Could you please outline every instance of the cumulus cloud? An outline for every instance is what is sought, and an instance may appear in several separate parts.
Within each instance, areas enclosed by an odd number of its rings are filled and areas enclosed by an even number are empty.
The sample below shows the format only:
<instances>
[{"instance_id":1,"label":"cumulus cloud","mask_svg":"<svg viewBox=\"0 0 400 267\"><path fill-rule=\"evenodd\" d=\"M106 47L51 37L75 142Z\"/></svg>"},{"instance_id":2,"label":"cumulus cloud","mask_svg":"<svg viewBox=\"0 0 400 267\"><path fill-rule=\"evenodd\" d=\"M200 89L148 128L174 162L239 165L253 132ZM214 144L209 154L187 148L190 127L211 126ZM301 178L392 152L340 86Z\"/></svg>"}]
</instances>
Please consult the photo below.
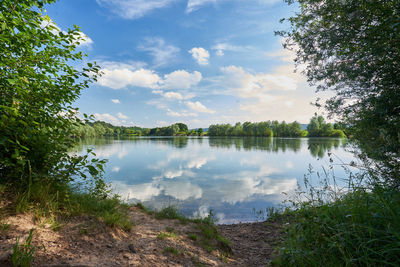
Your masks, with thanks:
<instances>
[{"instance_id":1,"label":"cumulus cloud","mask_svg":"<svg viewBox=\"0 0 400 267\"><path fill-rule=\"evenodd\" d=\"M190 73L184 70L178 70L164 76L164 79L162 87L164 89L188 89L193 86L198 84L201 81L202 77L201 73L197 71Z\"/></svg>"},{"instance_id":2,"label":"cumulus cloud","mask_svg":"<svg viewBox=\"0 0 400 267\"><path fill-rule=\"evenodd\" d=\"M210 62L208 62L210 56L208 51L205 49L201 47L195 48L197 47L195 47L190 50L189 51L189 52L192 56L197 62L200 65L206 65Z\"/></svg>"},{"instance_id":3,"label":"cumulus cloud","mask_svg":"<svg viewBox=\"0 0 400 267\"><path fill-rule=\"evenodd\" d=\"M297 77L295 77L285 69L279 69L273 73L259 73L253 74L245 70L241 67L233 66L221 67L222 74L224 74L223 79L225 84L236 92L238 96L245 98L271 98L271 91L291 91L296 90L298 83Z\"/></svg>"},{"instance_id":4,"label":"cumulus cloud","mask_svg":"<svg viewBox=\"0 0 400 267\"><path fill-rule=\"evenodd\" d=\"M120 102L120 100L118 99L111 99L111 103L112 102L116 104L119 104Z\"/></svg>"},{"instance_id":5,"label":"cumulus cloud","mask_svg":"<svg viewBox=\"0 0 400 267\"><path fill-rule=\"evenodd\" d=\"M215 111L207 108L203 104L198 101L194 102L188 101L184 103L191 109L195 111L204 113L208 113L212 114L216 112Z\"/></svg>"},{"instance_id":6,"label":"cumulus cloud","mask_svg":"<svg viewBox=\"0 0 400 267\"><path fill-rule=\"evenodd\" d=\"M99 77L97 83L102 86L109 87L113 89L120 89L129 86L133 86L154 89L153 92L160 93L159 89L187 89L198 84L201 81L202 77L201 73L197 71L191 73L184 70L178 70L160 77L155 71L141 67L142 65L138 63L130 65L131 64L112 62L107 62L104 64L100 64L104 67L102 69L103 75ZM171 93L164 96L168 98L179 98L178 93Z\"/></svg>"},{"instance_id":7,"label":"cumulus cloud","mask_svg":"<svg viewBox=\"0 0 400 267\"><path fill-rule=\"evenodd\" d=\"M115 89L119 89L123 88L127 86L133 86L149 88L157 88L158 84L161 80L160 78L154 71L142 68L134 70L130 68L123 66L117 66L113 68L106 68L108 67L102 69L103 75L97 79L98 84Z\"/></svg>"},{"instance_id":8,"label":"cumulus cloud","mask_svg":"<svg viewBox=\"0 0 400 267\"><path fill-rule=\"evenodd\" d=\"M67 34L67 32L66 31L62 31L54 22L54 21L47 17L47 19L42 20L40 27L47 30L51 32L52 34L57 35L61 32L65 34ZM75 37L74 35L75 42L78 46L85 47L83 46L89 47L93 44L93 40L87 35L82 32L78 32L78 33Z\"/></svg>"},{"instance_id":9,"label":"cumulus cloud","mask_svg":"<svg viewBox=\"0 0 400 267\"><path fill-rule=\"evenodd\" d=\"M166 44L165 40L161 38L157 37L152 37L150 38L146 38L143 44L139 45L138 48L139 49L150 53L154 60L153 60L155 67L158 67L166 65L172 61L176 57L180 50L179 48L169 44Z\"/></svg>"},{"instance_id":10,"label":"cumulus cloud","mask_svg":"<svg viewBox=\"0 0 400 267\"><path fill-rule=\"evenodd\" d=\"M180 93L174 92L167 92L163 94L164 97L168 99L172 99L181 100L183 99L183 97Z\"/></svg>"},{"instance_id":11,"label":"cumulus cloud","mask_svg":"<svg viewBox=\"0 0 400 267\"><path fill-rule=\"evenodd\" d=\"M166 8L167 6L176 0L95 0L99 5L104 7L108 9L113 13L125 19L137 19L156 9Z\"/></svg>"},{"instance_id":12,"label":"cumulus cloud","mask_svg":"<svg viewBox=\"0 0 400 267\"><path fill-rule=\"evenodd\" d=\"M129 118L129 117L120 112L117 113L118 118L125 120Z\"/></svg>"}]
</instances>

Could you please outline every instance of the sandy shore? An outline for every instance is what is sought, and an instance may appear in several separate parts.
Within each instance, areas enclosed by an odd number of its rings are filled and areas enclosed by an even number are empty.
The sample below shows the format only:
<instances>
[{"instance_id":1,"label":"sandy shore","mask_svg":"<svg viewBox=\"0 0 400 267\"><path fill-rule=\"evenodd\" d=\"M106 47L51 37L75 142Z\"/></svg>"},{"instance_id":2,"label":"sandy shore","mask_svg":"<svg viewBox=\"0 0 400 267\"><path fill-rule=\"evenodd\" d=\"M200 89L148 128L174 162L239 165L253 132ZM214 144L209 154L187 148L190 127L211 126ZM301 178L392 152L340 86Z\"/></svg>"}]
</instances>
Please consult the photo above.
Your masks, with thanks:
<instances>
[{"instance_id":1,"label":"sandy shore","mask_svg":"<svg viewBox=\"0 0 400 267\"><path fill-rule=\"evenodd\" d=\"M197 224L191 223L183 224L176 220L165 219L160 220L133 206L130 210L130 216L134 226L130 232L123 231L109 228L102 222L89 217L78 217L67 220L56 230L51 225L35 220L33 214L24 214L2 218L2 224L8 224L7 229L0 230L0 266L11 266L10 260L12 249L18 236L22 244L28 236L30 229L34 229L33 244L40 247L31 266L191 266L266 266L273 256L273 252L279 245L282 235L282 225L278 223L263 222L257 223L247 223L231 225L219 225L218 228L222 236L230 241L230 248L216 249L210 252L202 244L200 240L195 238L201 236L201 232Z\"/></svg>"}]
</instances>

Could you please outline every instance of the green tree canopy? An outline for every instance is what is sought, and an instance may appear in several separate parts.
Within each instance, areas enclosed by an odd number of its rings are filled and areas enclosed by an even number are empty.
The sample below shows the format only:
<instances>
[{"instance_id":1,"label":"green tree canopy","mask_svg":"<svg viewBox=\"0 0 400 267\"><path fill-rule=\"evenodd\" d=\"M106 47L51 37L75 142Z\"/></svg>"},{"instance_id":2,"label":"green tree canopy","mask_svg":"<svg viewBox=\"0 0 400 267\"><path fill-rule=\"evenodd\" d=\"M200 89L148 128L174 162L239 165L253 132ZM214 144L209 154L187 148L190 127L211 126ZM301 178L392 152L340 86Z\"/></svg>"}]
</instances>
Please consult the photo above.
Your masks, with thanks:
<instances>
[{"instance_id":1,"label":"green tree canopy","mask_svg":"<svg viewBox=\"0 0 400 267\"><path fill-rule=\"evenodd\" d=\"M326 107L331 114L339 117L350 129L365 155L375 160L379 167L381 175L388 177L400 177L400 45L400 0L384 1L354 0L339 1L333 0L285 0L290 4L298 2L300 9L293 17L288 18L291 29L277 33L287 38L284 46L297 52L296 63L308 65L305 72L310 83L317 85L318 90L332 90L337 93L326 103ZM400 181L395 184L400 185Z\"/></svg>"},{"instance_id":2,"label":"green tree canopy","mask_svg":"<svg viewBox=\"0 0 400 267\"><path fill-rule=\"evenodd\" d=\"M55 2L54 0L2 0L0 7L0 176L0 182L7 182L21 186L41 180L48 179L55 181L69 181L73 174L80 174L82 170L78 167L87 166L92 174L98 174L97 169L86 162L87 158L81 157L74 157L67 154L67 149L73 145L73 140L69 138L73 130L72 124L79 124L75 110L71 105L79 96L82 90L87 87L91 81L95 80L99 69L97 65L90 63L85 67L81 69L74 66L81 62L85 55L76 50L84 35L80 32L78 27L64 31L60 30L48 17L42 14L43 5Z\"/></svg>"}]
</instances>

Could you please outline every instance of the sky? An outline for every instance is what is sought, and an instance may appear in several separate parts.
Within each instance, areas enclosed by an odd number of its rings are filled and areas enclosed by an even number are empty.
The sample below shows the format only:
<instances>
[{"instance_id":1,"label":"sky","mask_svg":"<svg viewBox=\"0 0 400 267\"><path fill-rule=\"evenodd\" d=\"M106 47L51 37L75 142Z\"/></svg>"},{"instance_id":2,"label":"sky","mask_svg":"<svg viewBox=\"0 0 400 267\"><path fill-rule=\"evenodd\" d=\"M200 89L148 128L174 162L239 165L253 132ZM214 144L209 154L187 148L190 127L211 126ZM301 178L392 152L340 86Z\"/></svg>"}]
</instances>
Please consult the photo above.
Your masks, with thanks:
<instances>
[{"instance_id":1,"label":"sky","mask_svg":"<svg viewBox=\"0 0 400 267\"><path fill-rule=\"evenodd\" d=\"M149 127L164 126L179 122L187 124L189 128L207 127L211 124L274 120L307 123L318 109L311 104L317 97L324 98L323 94L315 94L315 88L309 86L301 71L302 65L296 73L293 52L283 49L281 37L274 35L274 31L286 29L287 25L279 23L279 19L295 15L296 6L289 6L281 0L60 0L46 7L47 14L58 27L63 30L79 25L86 39L78 48L88 54L87 62L96 61L101 67L103 75L87 89L83 91L79 100L74 103L81 113L93 114L95 118L116 125Z\"/></svg>"}]
</instances>

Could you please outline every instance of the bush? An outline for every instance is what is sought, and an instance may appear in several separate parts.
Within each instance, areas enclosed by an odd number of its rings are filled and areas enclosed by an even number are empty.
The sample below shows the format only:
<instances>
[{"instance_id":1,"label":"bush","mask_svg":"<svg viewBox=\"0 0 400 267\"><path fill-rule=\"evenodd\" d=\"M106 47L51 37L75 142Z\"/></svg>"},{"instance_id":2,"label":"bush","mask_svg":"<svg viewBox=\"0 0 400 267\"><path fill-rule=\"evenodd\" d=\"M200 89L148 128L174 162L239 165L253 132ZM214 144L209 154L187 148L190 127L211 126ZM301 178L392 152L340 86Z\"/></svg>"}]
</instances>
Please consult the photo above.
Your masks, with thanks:
<instances>
[{"instance_id":1,"label":"bush","mask_svg":"<svg viewBox=\"0 0 400 267\"><path fill-rule=\"evenodd\" d=\"M275 262L282 266L400 266L400 192L380 188L376 188L371 192L359 190L346 194L343 198L333 203L320 206L305 204L298 210L290 213L296 219L289 228L285 243L280 252L280 258Z\"/></svg>"},{"instance_id":2,"label":"bush","mask_svg":"<svg viewBox=\"0 0 400 267\"><path fill-rule=\"evenodd\" d=\"M0 24L2 25L0 51L0 183L9 185L19 192L25 192L29 198L29 188L35 184L56 186L71 182L73 177L90 175L101 184L102 161L94 160L88 161L88 156L71 156L66 152L74 145L74 141L71 137L73 125L78 125L83 122L77 118L75 109L70 106L79 96L82 90L88 87L89 83L95 80L100 67L89 62L86 68L78 69L71 66L71 62L82 61L84 54L75 50L83 39L82 34L76 26L66 32L60 30L49 17L40 14L44 5L56 2L52 0L25 0L21 1L3 0L0 8Z\"/></svg>"}]
</instances>

